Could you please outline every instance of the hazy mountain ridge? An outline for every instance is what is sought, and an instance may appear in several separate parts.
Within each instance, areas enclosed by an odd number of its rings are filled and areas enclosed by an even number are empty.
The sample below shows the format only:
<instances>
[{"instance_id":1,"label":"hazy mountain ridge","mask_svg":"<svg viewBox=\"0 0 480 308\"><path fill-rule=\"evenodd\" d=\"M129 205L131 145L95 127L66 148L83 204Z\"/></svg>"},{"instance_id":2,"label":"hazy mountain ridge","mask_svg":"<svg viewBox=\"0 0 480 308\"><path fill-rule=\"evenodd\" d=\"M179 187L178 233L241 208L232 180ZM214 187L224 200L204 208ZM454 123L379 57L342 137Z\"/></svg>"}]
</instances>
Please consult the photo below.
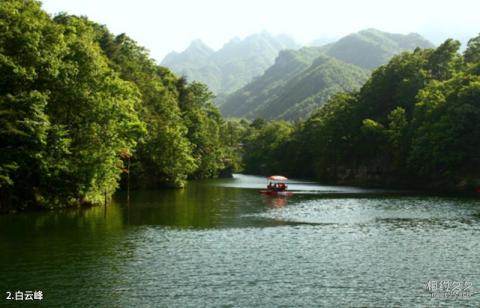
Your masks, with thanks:
<instances>
[{"instance_id":1,"label":"hazy mountain ridge","mask_svg":"<svg viewBox=\"0 0 480 308\"><path fill-rule=\"evenodd\" d=\"M309 67L315 58L321 55L319 48L311 47L305 47L297 51L293 50L284 50L280 52L275 62L271 67L267 69L263 75L257 78L240 90L227 97L228 103L222 105L222 113L234 116L243 116L247 114L253 114L262 102L274 99L278 97L279 93L278 89L284 86L292 78L296 75L301 73L305 69Z\"/></svg>"},{"instance_id":2,"label":"hazy mountain ridge","mask_svg":"<svg viewBox=\"0 0 480 308\"><path fill-rule=\"evenodd\" d=\"M199 40L193 41L191 45L184 51L180 53L174 52L169 53L164 59L161 64L171 69L178 74L186 76L189 81L197 80L207 84L211 90L217 94L228 94L240 88L250 82L253 78L262 74L266 69L272 65L280 50L296 48L296 44L292 39L285 35L274 36L264 32L248 36L243 40L236 38L232 39L219 50L215 52Z\"/></svg>"},{"instance_id":3,"label":"hazy mountain ridge","mask_svg":"<svg viewBox=\"0 0 480 308\"><path fill-rule=\"evenodd\" d=\"M222 113L226 116L245 117L250 118L263 117L268 119L281 118L292 120L307 116L314 110L320 106L332 95L339 91L349 91L359 87L366 81L371 70L387 62L394 55L407 50L412 50L418 47L425 48L434 46L418 34L411 34L405 35L388 33L373 29L368 29L347 36L335 42L319 47L306 47L296 51L292 50L282 51L273 64L265 73L234 93L226 97L222 97L220 102Z\"/></svg>"},{"instance_id":4,"label":"hazy mountain ridge","mask_svg":"<svg viewBox=\"0 0 480 308\"><path fill-rule=\"evenodd\" d=\"M224 115L250 118L261 117L268 119L280 118L294 120L308 115L333 94L340 91L350 91L360 86L368 77L369 71L322 54L321 48L309 47L296 51L282 51L273 66L268 69L265 74L228 97L225 103L220 107Z\"/></svg>"},{"instance_id":5,"label":"hazy mountain ridge","mask_svg":"<svg viewBox=\"0 0 480 308\"><path fill-rule=\"evenodd\" d=\"M371 70L383 64L386 64L391 57L403 51L412 50L417 47L424 48L431 48L435 46L418 34L412 33L406 35L400 34L383 32L376 29L367 29L346 36L334 43L325 46L326 54L346 62Z\"/></svg>"}]
</instances>

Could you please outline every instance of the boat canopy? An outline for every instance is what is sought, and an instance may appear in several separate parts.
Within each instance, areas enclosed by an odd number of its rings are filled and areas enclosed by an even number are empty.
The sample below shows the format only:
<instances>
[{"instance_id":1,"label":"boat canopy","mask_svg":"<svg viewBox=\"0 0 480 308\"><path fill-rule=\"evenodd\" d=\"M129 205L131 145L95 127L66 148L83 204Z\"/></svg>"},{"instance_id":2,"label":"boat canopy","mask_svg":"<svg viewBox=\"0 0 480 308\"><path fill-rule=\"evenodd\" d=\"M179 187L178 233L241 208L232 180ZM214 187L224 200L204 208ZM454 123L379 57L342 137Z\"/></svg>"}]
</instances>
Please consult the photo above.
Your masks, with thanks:
<instances>
[{"instance_id":1,"label":"boat canopy","mask_svg":"<svg viewBox=\"0 0 480 308\"><path fill-rule=\"evenodd\" d=\"M284 181L289 180L285 177L280 175L274 175L267 177L268 180L277 181Z\"/></svg>"}]
</instances>

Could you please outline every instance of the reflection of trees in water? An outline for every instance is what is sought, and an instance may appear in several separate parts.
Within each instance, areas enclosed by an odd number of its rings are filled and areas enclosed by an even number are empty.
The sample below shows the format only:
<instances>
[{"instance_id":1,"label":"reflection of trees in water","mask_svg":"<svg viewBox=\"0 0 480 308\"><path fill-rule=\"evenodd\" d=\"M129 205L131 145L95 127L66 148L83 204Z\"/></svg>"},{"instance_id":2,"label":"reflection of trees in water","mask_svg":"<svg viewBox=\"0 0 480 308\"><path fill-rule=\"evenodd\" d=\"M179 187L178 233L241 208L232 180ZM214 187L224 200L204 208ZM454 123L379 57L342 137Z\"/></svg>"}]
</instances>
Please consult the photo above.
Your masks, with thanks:
<instances>
[{"instance_id":1,"label":"reflection of trees in water","mask_svg":"<svg viewBox=\"0 0 480 308\"><path fill-rule=\"evenodd\" d=\"M128 224L133 225L154 225L171 226L179 228L208 228L223 225L222 216L235 217L238 209L234 206L226 206L227 203L237 200L242 200L239 196L241 190L235 189L226 189L223 187L206 185L201 183L191 182L183 189L179 189L148 191L135 191L131 193L130 208L127 207L126 198L125 194L118 193L116 198L128 212Z\"/></svg>"},{"instance_id":2,"label":"reflection of trees in water","mask_svg":"<svg viewBox=\"0 0 480 308\"><path fill-rule=\"evenodd\" d=\"M30 212L24 213L14 216L5 216L0 219L0 233L4 235L11 235L6 237L7 240L16 236L31 238L32 234L39 235L34 238L42 240L50 235L62 236L83 237L91 236L98 237L108 234L117 232L123 230L123 212L116 202L112 202L106 207L102 206L71 208L49 212Z\"/></svg>"},{"instance_id":3,"label":"reflection of trees in water","mask_svg":"<svg viewBox=\"0 0 480 308\"><path fill-rule=\"evenodd\" d=\"M99 206L88 208L68 209L49 212L32 212L0 217L0 263L6 265L2 272L2 283L13 288L20 288L24 286L39 287L48 297L48 306L61 306L65 299L71 294L75 294L76 303L86 301L85 292L77 292L88 284L88 290L99 290L88 295L95 300L102 306L108 306L111 301L114 283L122 279L112 267L116 258L122 258L134 248L123 243L121 235L124 229L122 210L117 204L113 203L107 206L106 216L104 206Z\"/></svg>"},{"instance_id":4,"label":"reflection of trees in water","mask_svg":"<svg viewBox=\"0 0 480 308\"><path fill-rule=\"evenodd\" d=\"M264 196L263 198L263 202L267 205L274 208L281 208L286 206L288 202L288 198L284 196Z\"/></svg>"}]
</instances>

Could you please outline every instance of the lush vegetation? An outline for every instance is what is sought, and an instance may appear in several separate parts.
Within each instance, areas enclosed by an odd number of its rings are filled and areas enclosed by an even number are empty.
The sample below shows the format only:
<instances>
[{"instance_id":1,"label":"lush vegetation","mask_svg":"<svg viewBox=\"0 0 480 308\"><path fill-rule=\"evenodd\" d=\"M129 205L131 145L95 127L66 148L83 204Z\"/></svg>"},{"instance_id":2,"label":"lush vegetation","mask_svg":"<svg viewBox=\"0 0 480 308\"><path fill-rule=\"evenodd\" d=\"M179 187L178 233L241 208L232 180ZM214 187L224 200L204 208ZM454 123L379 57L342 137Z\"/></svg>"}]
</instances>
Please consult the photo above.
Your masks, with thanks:
<instances>
[{"instance_id":1,"label":"lush vegetation","mask_svg":"<svg viewBox=\"0 0 480 308\"><path fill-rule=\"evenodd\" d=\"M188 79L199 81L208 85L211 90L217 95L217 101L221 101L224 96L244 86L255 77L261 75L266 69L272 65L280 50L297 47L294 41L285 35L274 36L264 32L251 35L242 40L237 38L233 39L227 43L219 50L215 52L199 40L193 41L189 47L184 51L180 53L173 52L167 55L161 64L171 69L178 74L187 76Z\"/></svg>"},{"instance_id":2,"label":"lush vegetation","mask_svg":"<svg viewBox=\"0 0 480 308\"><path fill-rule=\"evenodd\" d=\"M0 2L0 210L36 206L52 208L76 204L104 202L116 190L123 176L126 182L127 174L133 185L147 187L182 186L187 178L215 177L239 164L235 148L226 146L222 130L227 126L212 103L212 95L206 86L195 82L189 84L149 58L147 51L125 35L114 36L104 27L81 17L62 15L52 18L43 11L36 0L7 0Z\"/></svg>"},{"instance_id":3,"label":"lush vegetation","mask_svg":"<svg viewBox=\"0 0 480 308\"><path fill-rule=\"evenodd\" d=\"M242 163L246 172L263 174L278 173L341 183L467 189L479 186L480 149L475 142L480 139L480 36L471 40L463 54L458 53L460 43L450 39L436 49L417 49L397 55L387 64L378 68L359 90L335 93L356 88L367 76L364 70L323 54L325 49L311 48L282 52L275 65L247 88L265 102L261 110L254 109L267 118L281 117L293 120L307 114L328 99L326 103L303 122L224 120L213 103L213 95L206 85L196 82L189 83L153 61L146 50L124 34L114 36L108 29L85 18L62 14L52 18L42 10L38 1L8 0L0 3L0 210L33 206L49 208L105 202L120 185L139 187L183 186L186 180L216 177L239 169Z\"/></svg>"},{"instance_id":4,"label":"lush vegetation","mask_svg":"<svg viewBox=\"0 0 480 308\"><path fill-rule=\"evenodd\" d=\"M476 144L480 137L480 36L470 40L464 54L458 52L460 43L450 39L435 49L418 49L395 56L389 63L377 69L363 87L358 91L337 94L309 118L293 127L289 123L256 121L258 125L241 141L245 143L244 161L249 172L265 174L280 173L298 177L306 177L339 183L386 186L403 186L459 190L464 189L470 190L480 185L480 147Z\"/></svg>"},{"instance_id":5,"label":"lush vegetation","mask_svg":"<svg viewBox=\"0 0 480 308\"><path fill-rule=\"evenodd\" d=\"M304 118L310 115L336 93L358 89L368 78L370 70L388 62L392 56L406 50L413 50L417 47L432 47L430 43L417 34L404 35L387 33L372 29L368 29L347 36L334 43L320 47L305 47L299 50L289 50L281 51L274 64L264 74L230 95L222 99L221 109L223 114L227 116L244 117L252 119L258 117L269 119L277 119L296 120Z\"/></svg>"}]
</instances>

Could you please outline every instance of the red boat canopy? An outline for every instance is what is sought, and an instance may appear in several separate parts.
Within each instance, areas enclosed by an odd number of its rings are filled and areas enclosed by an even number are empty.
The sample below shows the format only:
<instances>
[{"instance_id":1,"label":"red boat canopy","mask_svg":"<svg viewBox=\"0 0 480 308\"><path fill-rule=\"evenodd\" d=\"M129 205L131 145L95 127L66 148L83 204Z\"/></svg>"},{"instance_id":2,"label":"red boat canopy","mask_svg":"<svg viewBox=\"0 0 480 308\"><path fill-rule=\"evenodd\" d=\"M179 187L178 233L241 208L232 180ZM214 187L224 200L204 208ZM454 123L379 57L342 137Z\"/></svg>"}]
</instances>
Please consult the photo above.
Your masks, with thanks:
<instances>
[{"instance_id":1,"label":"red boat canopy","mask_svg":"<svg viewBox=\"0 0 480 308\"><path fill-rule=\"evenodd\" d=\"M285 177L280 175L274 175L267 177L269 180L276 181L284 181L289 180Z\"/></svg>"}]
</instances>

